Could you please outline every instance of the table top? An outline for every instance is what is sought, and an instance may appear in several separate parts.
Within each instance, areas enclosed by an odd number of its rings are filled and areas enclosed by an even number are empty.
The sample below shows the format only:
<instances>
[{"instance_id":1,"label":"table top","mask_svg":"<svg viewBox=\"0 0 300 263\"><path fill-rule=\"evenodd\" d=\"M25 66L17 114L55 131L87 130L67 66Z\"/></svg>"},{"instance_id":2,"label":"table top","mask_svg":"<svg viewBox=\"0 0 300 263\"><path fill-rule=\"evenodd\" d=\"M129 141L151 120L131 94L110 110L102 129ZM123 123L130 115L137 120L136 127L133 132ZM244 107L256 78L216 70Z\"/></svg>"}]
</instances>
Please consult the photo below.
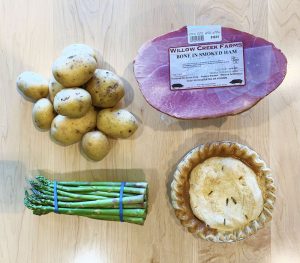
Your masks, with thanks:
<instances>
[{"instance_id":1,"label":"table top","mask_svg":"<svg viewBox=\"0 0 300 263\"><path fill-rule=\"evenodd\" d=\"M299 83L299 26L300 6L299 1L274 0L270 1L251 0L247 1L192 1L164 0L140 1L136 0L70 1L49 0L39 1L19 0L13 1L3 0L0 9L0 91L0 258L0 262L140 262L296 262L300 261L299 217L300 213L299 191L300 149L299 145L300 117L300 94L297 90ZM176 120L151 108L145 101L134 78L132 62L140 46L146 41L156 36L181 27L196 24L219 24L245 31L270 40L284 52L288 60L288 74L280 87L250 110L240 115L209 120L195 121ZM196 145L215 140L232 140L246 144L255 149L272 168L277 188L277 200L272 223L247 240L233 244L216 244L196 238L180 225L170 203L169 186L176 163L185 153ZM31 115L32 104L21 97L16 90L15 83L17 75L26 70L33 70L49 78L52 63L66 45L73 43L85 43L97 49L101 55L100 67L115 71L125 80L127 93L122 105L134 113L142 123L133 138L112 141L113 146L108 156L101 162L91 162L81 156L78 144L63 148L49 140L49 132L40 132L33 127ZM76 217L50 214L42 217L35 216L23 206L25 178L41 173L48 177L67 180L148 180L150 187L150 206L148 216L144 226L131 225L124 223L100 221Z\"/></svg>"}]
</instances>

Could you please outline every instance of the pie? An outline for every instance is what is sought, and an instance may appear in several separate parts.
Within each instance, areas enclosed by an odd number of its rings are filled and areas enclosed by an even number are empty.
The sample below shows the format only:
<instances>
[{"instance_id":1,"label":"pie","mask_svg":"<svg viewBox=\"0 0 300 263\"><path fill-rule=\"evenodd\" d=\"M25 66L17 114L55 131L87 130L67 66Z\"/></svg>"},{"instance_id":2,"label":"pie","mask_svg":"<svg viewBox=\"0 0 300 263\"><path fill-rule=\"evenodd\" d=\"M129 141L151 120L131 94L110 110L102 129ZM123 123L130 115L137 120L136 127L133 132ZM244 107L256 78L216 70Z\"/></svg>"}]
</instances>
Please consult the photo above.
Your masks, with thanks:
<instances>
[{"instance_id":1,"label":"pie","mask_svg":"<svg viewBox=\"0 0 300 263\"><path fill-rule=\"evenodd\" d=\"M172 202L176 215L184 226L188 227L188 230L202 238L216 242L231 242L241 240L255 233L261 228L271 219L273 207L275 200L275 189L270 169L266 165L264 161L252 150L248 147L234 142L213 142L196 147L186 155L178 165L174 174L174 178L171 187L171 192Z\"/></svg>"}]
</instances>

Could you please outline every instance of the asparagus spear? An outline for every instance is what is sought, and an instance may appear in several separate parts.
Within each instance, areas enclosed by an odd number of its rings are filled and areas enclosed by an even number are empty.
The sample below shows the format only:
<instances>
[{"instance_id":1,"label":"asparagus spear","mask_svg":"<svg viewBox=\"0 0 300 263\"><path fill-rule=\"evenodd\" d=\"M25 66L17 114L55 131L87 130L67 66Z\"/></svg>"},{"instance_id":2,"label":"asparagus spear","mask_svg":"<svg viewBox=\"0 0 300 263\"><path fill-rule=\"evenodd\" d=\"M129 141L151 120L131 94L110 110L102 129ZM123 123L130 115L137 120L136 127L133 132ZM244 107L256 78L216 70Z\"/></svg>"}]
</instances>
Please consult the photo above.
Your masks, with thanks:
<instances>
[{"instance_id":1,"label":"asparagus spear","mask_svg":"<svg viewBox=\"0 0 300 263\"><path fill-rule=\"evenodd\" d=\"M93 195L103 197L119 197L120 195L120 193L111 192L111 193L104 192L100 191L96 191L94 192L85 192L84 195L88 198L85 200L89 200L89 198L85 195ZM32 189L48 195L53 195L53 188L48 188L46 187L48 186L37 185L36 183L32 185L37 188L32 188ZM73 194L68 192L57 190L58 197L59 195L71 197L77 199L78 199L78 196L83 196L82 194L76 194L77 196L76 196ZM123 196L131 196L135 194L127 194L123 193ZM49 189L49 191L47 190ZM83 199L82 197L81 199Z\"/></svg>"},{"instance_id":2,"label":"asparagus spear","mask_svg":"<svg viewBox=\"0 0 300 263\"><path fill-rule=\"evenodd\" d=\"M108 198L106 196L94 195L81 194L68 192L60 190L57 190L57 194L61 196L70 197L71 197L78 200L95 200L104 199ZM31 186L32 184L33 189L37 190L42 193L50 195L53 195L54 188L53 188L39 184L33 181L30 181Z\"/></svg>"},{"instance_id":3,"label":"asparagus spear","mask_svg":"<svg viewBox=\"0 0 300 263\"><path fill-rule=\"evenodd\" d=\"M121 186L121 182L82 182L78 181L80 182L59 182L59 185L68 186L112 186L119 187ZM139 188L147 188L148 184L146 182L142 182L130 183L126 182L126 186L130 187Z\"/></svg>"},{"instance_id":4,"label":"asparagus spear","mask_svg":"<svg viewBox=\"0 0 300 263\"><path fill-rule=\"evenodd\" d=\"M65 214L82 216L95 215L108 215L119 216L119 209L99 209L77 208L63 208L59 207L58 212L60 214ZM37 213L45 214L46 213L54 212L54 208L51 206L42 206L30 204L26 203L27 207L33 210ZM123 210L123 214L124 216L137 217L141 217L145 218L146 214L146 210L144 209L125 209Z\"/></svg>"},{"instance_id":5,"label":"asparagus spear","mask_svg":"<svg viewBox=\"0 0 300 263\"><path fill-rule=\"evenodd\" d=\"M57 185L57 189L60 190L67 192L77 193L78 192L87 192L104 191L109 193L111 192L115 192L119 193L120 191L120 187L110 186L82 186L72 187ZM138 194L144 194L146 193L146 189L144 188L140 188L126 187L125 185L124 189L124 193L127 194L127 193ZM49 184L48 186L49 188L53 188L53 184Z\"/></svg>"},{"instance_id":6,"label":"asparagus spear","mask_svg":"<svg viewBox=\"0 0 300 263\"><path fill-rule=\"evenodd\" d=\"M136 224L143 225L145 220L144 218L136 217L123 217L123 221L126 222ZM120 221L120 217L118 216L102 216L96 215L94 216L87 216L87 217L100 220L115 221Z\"/></svg>"},{"instance_id":7,"label":"asparagus spear","mask_svg":"<svg viewBox=\"0 0 300 263\"><path fill-rule=\"evenodd\" d=\"M121 182L85 182L77 181L65 182L61 181L57 183L60 185L67 186L116 186L120 187L121 186ZM126 182L126 186L130 187L141 188L146 188L148 187L148 183L146 182ZM36 179L41 182L47 184L52 182L46 178L42 176L36 176Z\"/></svg>"},{"instance_id":8,"label":"asparagus spear","mask_svg":"<svg viewBox=\"0 0 300 263\"><path fill-rule=\"evenodd\" d=\"M69 197L75 201L89 200L93 200L106 199L110 197L119 197L120 195L121 194L113 193L108 193L90 192L82 194L77 194L79 193L73 194L71 193L58 190L57 191L57 196L60 197ZM54 197L53 196L54 194L52 189L51 188L52 192L46 190L42 188L43 189L39 189L40 193L43 194ZM127 194L125 195L123 194L124 197L129 196L133 196ZM35 189L33 188L32 190L34 191Z\"/></svg>"},{"instance_id":9,"label":"asparagus spear","mask_svg":"<svg viewBox=\"0 0 300 263\"><path fill-rule=\"evenodd\" d=\"M47 191L40 192L33 188L29 189L33 192L33 194L39 198L46 199L54 201L54 195L52 191L52 193ZM57 197L59 201L71 202L75 202L85 200L94 200L93 198L89 199L90 198L83 198L79 197L75 198L73 197L69 197L63 196L58 193L57 192ZM97 199L105 199L105 197L100 197Z\"/></svg>"},{"instance_id":10,"label":"asparagus spear","mask_svg":"<svg viewBox=\"0 0 300 263\"><path fill-rule=\"evenodd\" d=\"M34 193L34 195L38 198L45 199L49 200L54 201L54 197L52 193L52 195L49 195L38 192L39 193ZM68 197L57 195L57 197L59 201L70 202L82 201L81 199L77 199L69 197ZM34 190L33 188L32 190Z\"/></svg>"},{"instance_id":11,"label":"asparagus spear","mask_svg":"<svg viewBox=\"0 0 300 263\"><path fill-rule=\"evenodd\" d=\"M64 186L59 184L59 182L58 181L57 188L59 190L61 190L67 192L83 192L96 191L115 192L120 192L120 187L118 186L96 186L98 185L85 186L79 185L75 187L73 186ZM146 192L146 188L137 188L125 186L123 192L126 193L143 194ZM37 175L36 179L42 184L39 185L46 185L49 187L53 188L53 182L50 181L43 177Z\"/></svg>"},{"instance_id":12,"label":"asparagus spear","mask_svg":"<svg viewBox=\"0 0 300 263\"><path fill-rule=\"evenodd\" d=\"M24 199L24 203L26 202L33 205L43 205L47 206L51 205L53 206L54 204L52 200L43 199L35 198L35 196L34 195L30 195ZM123 204L123 209L142 208L148 209L147 208L147 202L141 202L143 203L131 204ZM106 206L104 207L108 209L111 208L119 208L119 204L112 204L110 206ZM61 205L62 205L61 202L58 202L58 206ZM77 203L75 202L74 202L75 204Z\"/></svg>"},{"instance_id":13,"label":"asparagus spear","mask_svg":"<svg viewBox=\"0 0 300 263\"><path fill-rule=\"evenodd\" d=\"M111 192L95 191L93 192L87 192L87 194L95 195L99 196L112 197L119 197L120 195L120 193L112 192ZM131 196L135 194L129 194L123 193L124 198L126 196Z\"/></svg>"},{"instance_id":14,"label":"asparagus spear","mask_svg":"<svg viewBox=\"0 0 300 263\"><path fill-rule=\"evenodd\" d=\"M61 207L75 208L79 208L83 207L90 208L96 207L101 208L110 207L110 206L114 207L118 207L119 205L119 198L109 198L107 199L90 201L86 201L73 203L67 202L58 202L58 206ZM121 200L123 204L133 204L140 203L144 202L144 195L137 195L139 196L125 197Z\"/></svg>"},{"instance_id":15,"label":"asparagus spear","mask_svg":"<svg viewBox=\"0 0 300 263\"><path fill-rule=\"evenodd\" d=\"M109 207L119 207L119 203L115 204L114 203L115 201L108 202L107 204L102 204L96 200L96 202L94 201L81 202L77 202L71 203L73 202L68 202L58 201L58 207L63 208L67 208L86 207L99 207L99 208L111 206ZM51 200L39 198L37 198L31 195L32 196L27 196L27 200L30 202L37 204L44 205L53 205L53 201ZM123 204L124 202L124 197L123 199ZM135 204L135 203L136 202L132 203Z\"/></svg>"}]
</instances>

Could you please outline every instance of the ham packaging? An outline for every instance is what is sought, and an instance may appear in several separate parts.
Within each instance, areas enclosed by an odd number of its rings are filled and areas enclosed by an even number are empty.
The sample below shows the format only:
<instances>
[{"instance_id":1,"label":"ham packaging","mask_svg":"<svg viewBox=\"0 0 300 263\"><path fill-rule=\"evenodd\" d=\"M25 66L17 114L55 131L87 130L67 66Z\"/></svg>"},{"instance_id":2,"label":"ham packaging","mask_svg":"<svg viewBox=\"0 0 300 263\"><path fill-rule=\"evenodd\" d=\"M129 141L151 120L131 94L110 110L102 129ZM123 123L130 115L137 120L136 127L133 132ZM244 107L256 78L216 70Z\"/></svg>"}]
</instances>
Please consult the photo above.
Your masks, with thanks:
<instances>
[{"instance_id":1,"label":"ham packaging","mask_svg":"<svg viewBox=\"0 0 300 263\"><path fill-rule=\"evenodd\" d=\"M148 103L161 112L180 119L205 119L237 114L247 110L253 106L279 86L286 75L287 61L283 53L270 42L259 37L230 28L219 27L219 31L213 27L185 27L158 37L145 43L139 50L134 62L134 73L142 93Z\"/></svg>"}]
</instances>

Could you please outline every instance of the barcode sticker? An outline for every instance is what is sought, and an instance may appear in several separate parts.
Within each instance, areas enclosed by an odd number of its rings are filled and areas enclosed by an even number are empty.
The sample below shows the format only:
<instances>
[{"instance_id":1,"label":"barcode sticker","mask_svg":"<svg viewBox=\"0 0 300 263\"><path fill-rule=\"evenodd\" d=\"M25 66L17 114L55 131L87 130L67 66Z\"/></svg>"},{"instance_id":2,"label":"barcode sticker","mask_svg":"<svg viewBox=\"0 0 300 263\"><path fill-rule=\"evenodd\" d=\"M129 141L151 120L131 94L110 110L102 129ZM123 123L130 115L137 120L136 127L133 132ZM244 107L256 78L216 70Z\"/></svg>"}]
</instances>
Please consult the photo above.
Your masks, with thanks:
<instances>
[{"instance_id":1,"label":"barcode sticker","mask_svg":"<svg viewBox=\"0 0 300 263\"><path fill-rule=\"evenodd\" d=\"M195 36L193 35L191 36L190 37L190 42L193 43L203 42L204 40L204 36L202 35L197 36L196 34Z\"/></svg>"},{"instance_id":2,"label":"barcode sticker","mask_svg":"<svg viewBox=\"0 0 300 263\"><path fill-rule=\"evenodd\" d=\"M221 25L209 25L207 26L189 26L187 27L187 31L188 43L191 44L203 43L216 42L222 41Z\"/></svg>"}]
</instances>

